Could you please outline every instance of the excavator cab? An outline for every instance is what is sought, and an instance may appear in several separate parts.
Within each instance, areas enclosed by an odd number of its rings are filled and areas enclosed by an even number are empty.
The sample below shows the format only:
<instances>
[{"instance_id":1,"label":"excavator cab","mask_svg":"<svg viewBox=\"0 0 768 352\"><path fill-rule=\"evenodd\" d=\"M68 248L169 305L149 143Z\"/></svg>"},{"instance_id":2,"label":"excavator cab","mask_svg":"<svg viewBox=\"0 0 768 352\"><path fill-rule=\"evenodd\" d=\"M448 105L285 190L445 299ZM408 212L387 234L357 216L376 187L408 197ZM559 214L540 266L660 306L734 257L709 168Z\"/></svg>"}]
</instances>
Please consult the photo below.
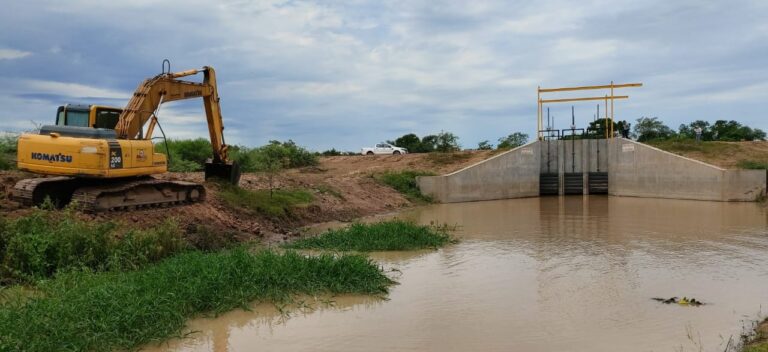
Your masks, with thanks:
<instances>
[{"instance_id":1,"label":"excavator cab","mask_svg":"<svg viewBox=\"0 0 768 352\"><path fill-rule=\"evenodd\" d=\"M107 106L93 105L68 104L58 107L56 117L56 126L63 126L86 127L110 129L114 130L119 120L122 109Z\"/></svg>"}]
</instances>

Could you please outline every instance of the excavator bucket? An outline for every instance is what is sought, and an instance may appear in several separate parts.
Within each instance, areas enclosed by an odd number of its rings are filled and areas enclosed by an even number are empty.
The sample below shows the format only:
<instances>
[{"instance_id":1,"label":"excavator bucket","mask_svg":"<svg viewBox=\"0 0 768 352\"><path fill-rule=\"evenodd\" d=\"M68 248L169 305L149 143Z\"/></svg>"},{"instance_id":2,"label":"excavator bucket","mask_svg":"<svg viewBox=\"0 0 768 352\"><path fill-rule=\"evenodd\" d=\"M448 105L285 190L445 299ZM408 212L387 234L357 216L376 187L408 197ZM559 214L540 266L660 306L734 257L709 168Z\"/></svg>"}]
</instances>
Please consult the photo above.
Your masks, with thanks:
<instances>
[{"instance_id":1,"label":"excavator bucket","mask_svg":"<svg viewBox=\"0 0 768 352\"><path fill-rule=\"evenodd\" d=\"M239 166L235 161L223 162L215 162L209 159L205 164L205 179L206 181L212 178L216 178L224 180L234 185L238 185L241 174Z\"/></svg>"}]
</instances>

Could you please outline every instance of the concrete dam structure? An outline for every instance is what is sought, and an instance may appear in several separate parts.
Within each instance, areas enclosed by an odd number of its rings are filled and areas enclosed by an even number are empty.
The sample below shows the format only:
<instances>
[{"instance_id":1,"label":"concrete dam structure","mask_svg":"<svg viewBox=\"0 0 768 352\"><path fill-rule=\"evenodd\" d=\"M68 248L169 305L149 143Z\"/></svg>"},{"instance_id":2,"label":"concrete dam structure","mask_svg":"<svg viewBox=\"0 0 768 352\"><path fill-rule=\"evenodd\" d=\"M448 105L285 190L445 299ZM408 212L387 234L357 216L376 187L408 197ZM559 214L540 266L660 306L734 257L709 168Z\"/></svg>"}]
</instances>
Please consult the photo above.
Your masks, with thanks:
<instances>
[{"instance_id":1,"label":"concrete dam structure","mask_svg":"<svg viewBox=\"0 0 768 352\"><path fill-rule=\"evenodd\" d=\"M442 203L462 202L555 195L572 195L605 194L616 196L623 196L718 201L755 201L766 196L767 170L737 170L725 169L687 158L627 139L610 139L552 140L536 141L500 154L464 169L446 175L418 177L417 182L422 193Z\"/></svg>"}]
</instances>

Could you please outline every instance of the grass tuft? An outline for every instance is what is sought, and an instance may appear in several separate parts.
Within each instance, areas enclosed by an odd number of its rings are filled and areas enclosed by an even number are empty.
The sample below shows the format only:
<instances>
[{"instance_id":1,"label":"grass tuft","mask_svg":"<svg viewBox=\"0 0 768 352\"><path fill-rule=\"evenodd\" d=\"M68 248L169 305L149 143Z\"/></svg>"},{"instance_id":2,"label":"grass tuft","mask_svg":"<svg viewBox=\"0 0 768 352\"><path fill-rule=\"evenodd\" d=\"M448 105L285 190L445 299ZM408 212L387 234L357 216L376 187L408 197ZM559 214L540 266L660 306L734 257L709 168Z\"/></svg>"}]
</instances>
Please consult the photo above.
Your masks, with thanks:
<instances>
[{"instance_id":1,"label":"grass tuft","mask_svg":"<svg viewBox=\"0 0 768 352\"><path fill-rule=\"evenodd\" d=\"M390 220L371 224L357 223L345 228L330 230L318 236L300 239L283 246L288 248L299 249L312 249L367 252L372 251L397 251L436 248L455 242L444 228L420 225L410 222L399 220Z\"/></svg>"},{"instance_id":2,"label":"grass tuft","mask_svg":"<svg viewBox=\"0 0 768 352\"><path fill-rule=\"evenodd\" d=\"M751 160L742 160L737 163L738 167L742 169L768 169L768 162L763 162Z\"/></svg>"},{"instance_id":3,"label":"grass tuft","mask_svg":"<svg viewBox=\"0 0 768 352\"><path fill-rule=\"evenodd\" d=\"M456 163L465 161L472 157L472 154L468 152L433 152L428 154L426 159L432 163L432 164L440 166L445 165L450 165Z\"/></svg>"},{"instance_id":4,"label":"grass tuft","mask_svg":"<svg viewBox=\"0 0 768 352\"><path fill-rule=\"evenodd\" d=\"M0 350L51 351L67 350L78 351L104 351L134 349L145 344L180 335L187 319L203 313L219 313L239 307L247 307L250 302L290 302L293 296L301 294L311 295L328 293L385 294L392 283L371 260L359 255L336 256L325 254L314 257L304 256L291 251L280 254L270 251L250 253L243 248L218 253L187 252L138 271L98 273L84 272L72 272L60 275L40 286L43 295L14 303L0 304Z\"/></svg>"},{"instance_id":5,"label":"grass tuft","mask_svg":"<svg viewBox=\"0 0 768 352\"><path fill-rule=\"evenodd\" d=\"M422 194L420 191L416 182L416 177L421 176L432 176L436 174L427 171L405 170L406 171L388 172L375 176L376 180L395 189L411 201L422 202L432 202L431 198Z\"/></svg>"},{"instance_id":6,"label":"grass tuft","mask_svg":"<svg viewBox=\"0 0 768 352\"><path fill-rule=\"evenodd\" d=\"M222 184L220 190L220 196L229 206L237 208L243 208L273 218L290 218L293 208L308 204L313 200L312 194L305 190L301 189L276 189L271 192L270 190L249 190L226 184Z\"/></svg>"}]
</instances>

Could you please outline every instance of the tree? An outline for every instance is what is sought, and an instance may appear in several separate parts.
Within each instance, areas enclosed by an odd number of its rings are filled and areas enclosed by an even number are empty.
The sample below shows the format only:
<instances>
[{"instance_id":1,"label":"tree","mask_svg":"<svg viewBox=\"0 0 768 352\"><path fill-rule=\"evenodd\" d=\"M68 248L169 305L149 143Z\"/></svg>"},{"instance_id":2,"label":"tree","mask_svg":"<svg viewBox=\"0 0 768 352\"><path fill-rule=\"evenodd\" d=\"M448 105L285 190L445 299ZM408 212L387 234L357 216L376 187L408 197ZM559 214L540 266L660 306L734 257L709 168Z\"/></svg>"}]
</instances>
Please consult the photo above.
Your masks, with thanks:
<instances>
[{"instance_id":1,"label":"tree","mask_svg":"<svg viewBox=\"0 0 768 352\"><path fill-rule=\"evenodd\" d=\"M694 139L696 136L695 130L697 127L702 129L702 140L709 141L714 140L714 134L708 121L698 120L692 122L687 125L681 124L678 129L678 135L682 138L687 138Z\"/></svg>"},{"instance_id":2,"label":"tree","mask_svg":"<svg viewBox=\"0 0 768 352\"><path fill-rule=\"evenodd\" d=\"M743 126L739 122L732 120L728 121L722 120L718 120L712 125L711 129L713 137L718 140L729 141L738 141L745 140L749 141L758 140L764 140L766 137L766 133L759 129L753 129L747 126Z\"/></svg>"},{"instance_id":3,"label":"tree","mask_svg":"<svg viewBox=\"0 0 768 352\"><path fill-rule=\"evenodd\" d=\"M411 153L418 153L423 152L422 148L421 141L417 135L412 133L410 133L397 138L392 144L396 146L401 147L407 149Z\"/></svg>"},{"instance_id":4,"label":"tree","mask_svg":"<svg viewBox=\"0 0 768 352\"><path fill-rule=\"evenodd\" d=\"M588 134L598 137L606 137L606 128L611 126L605 121L609 119L603 118L599 118L589 123L589 127ZM613 131L619 132L619 125L615 120L613 123Z\"/></svg>"},{"instance_id":5,"label":"tree","mask_svg":"<svg viewBox=\"0 0 768 352\"><path fill-rule=\"evenodd\" d=\"M527 143L528 139L528 135L524 133L519 132L515 132L505 137L499 138L499 143L496 149L509 149L518 147L523 145Z\"/></svg>"},{"instance_id":6,"label":"tree","mask_svg":"<svg viewBox=\"0 0 768 352\"><path fill-rule=\"evenodd\" d=\"M436 137L436 142L435 150L441 152L451 152L460 150L460 146L458 142L459 137L454 134L449 132L441 131Z\"/></svg>"},{"instance_id":7,"label":"tree","mask_svg":"<svg viewBox=\"0 0 768 352\"><path fill-rule=\"evenodd\" d=\"M478 149L481 150L491 150L493 149L493 145L487 140L485 140L478 143Z\"/></svg>"},{"instance_id":8,"label":"tree","mask_svg":"<svg viewBox=\"0 0 768 352\"><path fill-rule=\"evenodd\" d=\"M435 135L427 135L422 138L421 143L421 151L426 153L435 151L437 147L437 138L439 138Z\"/></svg>"},{"instance_id":9,"label":"tree","mask_svg":"<svg viewBox=\"0 0 768 352\"><path fill-rule=\"evenodd\" d=\"M274 176L282 170L290 165L290 161L288 148L284 144L277 141L270 141L270 143L257 149L257 151L254 155L255 170L267 173L268 175L270 191L270 197L273 197L274 185Z\"/></svg>"},{"instance_id":10,"label":"tree","mask_svg":"<svg viewBox=\"0 0 768 352\"><path fill-rule=\"evenodd\" d=\"M651 140L667 139L675 135L675 132L656 117L648 118L650 117L640 117L637 121L633 129L639 142L645 142Z\"/></svg>"}]
</instances>

